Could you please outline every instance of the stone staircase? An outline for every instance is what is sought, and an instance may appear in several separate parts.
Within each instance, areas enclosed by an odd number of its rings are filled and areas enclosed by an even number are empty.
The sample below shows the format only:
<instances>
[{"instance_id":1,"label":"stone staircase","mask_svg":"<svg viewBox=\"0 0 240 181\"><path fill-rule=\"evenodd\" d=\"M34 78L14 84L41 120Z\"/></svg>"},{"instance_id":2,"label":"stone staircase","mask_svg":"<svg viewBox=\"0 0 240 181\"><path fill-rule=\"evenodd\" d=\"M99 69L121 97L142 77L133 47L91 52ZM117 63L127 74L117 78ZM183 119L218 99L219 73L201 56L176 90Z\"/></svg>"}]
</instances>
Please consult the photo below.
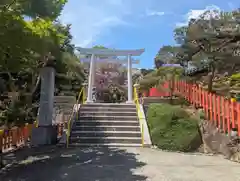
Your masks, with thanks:
<instances>
[{"instance_id":1,"label":"stone staircase","mask_svg":"<svg viewBox=\"0 0 240 181\"><path fill-rule=\"evenodd\" d=\"M91 104L85 104L81 106L79 115L79 119L74 123L71 134L70 141L71 145L80 146L135 146L133 147L141 146L141 134L140 127L136 111L136 106L133 104L120 104L98 103Z\"/></svg>"}]
</instances>

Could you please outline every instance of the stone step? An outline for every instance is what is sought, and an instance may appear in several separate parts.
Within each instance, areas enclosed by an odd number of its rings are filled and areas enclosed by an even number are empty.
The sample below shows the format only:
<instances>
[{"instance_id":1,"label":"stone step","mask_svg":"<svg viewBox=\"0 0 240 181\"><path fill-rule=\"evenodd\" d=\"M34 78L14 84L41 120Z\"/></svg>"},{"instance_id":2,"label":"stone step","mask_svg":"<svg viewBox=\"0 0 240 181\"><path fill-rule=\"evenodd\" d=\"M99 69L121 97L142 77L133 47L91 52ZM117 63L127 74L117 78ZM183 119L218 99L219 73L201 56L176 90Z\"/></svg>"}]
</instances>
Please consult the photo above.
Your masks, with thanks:
<instances>
[{"instance_id":1,"label":"stone step","mask_svg":"<svg viewBox=\"0 0 240 181\"><path fill-rule=\"evenodd\" d=\"M132 120L128 121L118 120L109 120L111 121L107 120L84 120L80 121L76 121L75 123L75 126L139 126L139 121Z\"/></svg>"},{"instance_id":2,"label":"stone step","mask_svg":"<svg viewBox=\"0 0 240 181\"><path fill-rule=\"evenodd\" d=\"M74 137L78 138L85 137L141 137L141 132L122 131L82 131L74 130L76 131L72 131L71 136Z\"/></svg>"},{"instance_id":3,"label":"stone step","mask_svg":"<svg viewBox=\"0 0 240 181\"><path fill-rule=\"evenodd\" d=\"M83 120L105 120L109 121L114 120L120 120L125 121L138 120L138 119L137 115L133 116L123 116L125 115L121 116L98 116L93 115L89 116L80 116L80 118L78 119Z\"/></svg>"},{"instance_id":4,"label":"stone step","mask_svg":"<svg viewBox=\"0 0 240 181\"><path fill-rule=\"evenodd\" d=\"M142 144L125 143L84 143L74 142L70 144L70 148L71 146L75 147L73 146L82 147L90 147L88 146L93 147L111 147L109 148L113 147L111 148L120 147L142 147Z\"/></svg>"},{"instance_id":5,"label":"stone step","mask_svg":"<svg viewBox=\"0 0 240 181\"><path fill-rule=\"evenodd\" d=\"M137 144L141 144L141 137L78 137L80 138L75 137L71 137L71 142L83 143L88 144L97 144L108 143L123 144L128 143Z\"/></svg>"},{"instance_id":6,"label":"stone step","mask_svg":"<svg viewBox=\"0 0 240 181\"><path fill-rule=\"evenodd\" d=\"M121 116L119 117L125 116L123 117L128 116L132 116L136 117L137 116L136 111L134 112L102 112L104 111L100 112L92 112L84 111L80 111L79 115L81 119L83 117L101 116L101 117L105 116L109 117L108 116L114 117L118 116L117 117Z\"/></svg>"},{"instance_id":7,"label":"stone step","mask_svg":"<svg viewBox=\"0 0 240 181\"><path fill-rule=\"evenodd\" d=\"M109 112L107 111L112 112L136 112L136 107L125 108L119 107L120 108L112 107L81 107L80 110L80 112L89 112L87 111L92 112Z\"/></svg>"},{"instance_id":8,"label":"stone step","mask_svg":"<svg viewBox=\"0 0 240 181\"><path fill-rule=\"evenodd\" d=\"M90 104L83 104L82 107L85 108L90 108L88 107L92 108L94 107L98 108L102 107L100 108L115 108L113 107L118 108L136 108L136 105L134 104L125 104L119 103L121 104L115 103L92 103Z\"/></svg>"},{"instance_id":9,"label":"stone step","mask_svg":"<svg viewBox=\"0 0 240 181\"><path fill-rule=\"evenodd\" d=\"M140 133L140 129L139 125L137 126L104 126L100 125L96 126L91 126L79 125L81 126L76 126L73 128L73 132L74 130L85 131L139 131Z\"/></svg>"}]
</instances>

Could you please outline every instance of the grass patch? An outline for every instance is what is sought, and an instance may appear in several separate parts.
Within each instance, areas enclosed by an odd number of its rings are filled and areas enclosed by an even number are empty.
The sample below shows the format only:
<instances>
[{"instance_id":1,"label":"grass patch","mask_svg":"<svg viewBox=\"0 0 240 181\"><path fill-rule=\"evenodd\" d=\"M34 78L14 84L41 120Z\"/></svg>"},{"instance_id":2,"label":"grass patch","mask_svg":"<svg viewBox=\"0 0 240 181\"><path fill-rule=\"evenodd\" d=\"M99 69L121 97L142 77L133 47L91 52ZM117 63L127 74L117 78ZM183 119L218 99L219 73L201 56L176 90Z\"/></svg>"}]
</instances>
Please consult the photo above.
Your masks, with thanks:
<instances>
[{"instance_id":1,"label":"grass patch","mask_svg":"<svg viewBox=\"0 0 240 181\"><path fill-rule=\"evenodd\" d=\"M201 137L199 133L198 125L198 121L190 116L186 111L179 106L175 106L168 104L150 104L147 114L149 128L152 141L154 145L161 149L173 151L185 151L183 152L195 151L201 144Z\"/></svg>"}]
</instances>

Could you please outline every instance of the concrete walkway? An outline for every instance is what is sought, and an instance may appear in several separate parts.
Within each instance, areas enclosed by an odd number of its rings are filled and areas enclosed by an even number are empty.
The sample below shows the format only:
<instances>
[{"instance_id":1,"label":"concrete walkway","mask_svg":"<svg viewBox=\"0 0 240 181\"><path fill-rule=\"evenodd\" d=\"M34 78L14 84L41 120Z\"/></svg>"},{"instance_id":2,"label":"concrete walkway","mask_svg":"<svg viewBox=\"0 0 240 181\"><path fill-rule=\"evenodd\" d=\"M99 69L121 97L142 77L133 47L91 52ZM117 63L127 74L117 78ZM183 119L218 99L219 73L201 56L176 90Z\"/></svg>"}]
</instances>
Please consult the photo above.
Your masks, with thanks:
<instances>
[{"instance_id":1,"label":"concrete walkway","mask_svg":"<svg viewBox=\"0 0 240 181\"><path fill-rule=\"evenodd\" d=\"M147 148L120 148L116 149L112 148L74 148L66 150L57 150L55 153L41 154L36 157L30 157L0 174L0 180L3 181L149 181L215 181L240 181L240 164L231 162L220 157L164 152Z\"/></svg>"}]
</instances>

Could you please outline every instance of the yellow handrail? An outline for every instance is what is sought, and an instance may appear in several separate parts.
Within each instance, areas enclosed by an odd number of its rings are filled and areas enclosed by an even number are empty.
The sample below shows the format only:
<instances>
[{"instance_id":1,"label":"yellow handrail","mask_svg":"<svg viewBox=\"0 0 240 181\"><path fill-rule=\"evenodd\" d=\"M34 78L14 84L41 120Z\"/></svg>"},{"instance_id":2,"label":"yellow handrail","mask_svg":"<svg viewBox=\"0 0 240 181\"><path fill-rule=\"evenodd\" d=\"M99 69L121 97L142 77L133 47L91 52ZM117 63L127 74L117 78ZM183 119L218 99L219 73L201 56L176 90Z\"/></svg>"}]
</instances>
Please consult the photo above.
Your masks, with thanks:
<instances>
[{"instance_id":1,"label":"yellow handrail","mask_svg":"<svg viewBox=\"0 0 240 181\"><path fill-rule=\"evenodd\" d=\"M79 109L78 105L79 107L79 102L82 94L82 103L85 103L85 92L84 88L80 88L82 89L79 91L78 97L76 102L77 108L76 116L78 119L78 114L79 110L77 109ZM71 128L71 121L74 114L74 106L76 105L73 105L73 107L72 112L67 124L67 147L68 149L69 143L70 134Z\"/></svg>"},{"instance_id":2,"label":"yellow handrail","mask_svg":"<svg viewBox=\"0 0 240 181\"><path fill-rule=\"evenodd\" d=\"M143 116L142 112L140 108L139 100L136 87L134 87L134 100L136 104L137 113L138 115L139 121L141 128L141 137L142 147L144 147L144 127L143 122L142 120Z\"/></svg>"},{"instance_id":3,"label":"yellow handrail","mask_svg":"<svg viewBox=\"0 0 240 181\"><path fill-rule=\"evenodd\" d=\"M38 126L38 120L37 118L34 122L36 129Z\"/></svg>"}]
</instances>

